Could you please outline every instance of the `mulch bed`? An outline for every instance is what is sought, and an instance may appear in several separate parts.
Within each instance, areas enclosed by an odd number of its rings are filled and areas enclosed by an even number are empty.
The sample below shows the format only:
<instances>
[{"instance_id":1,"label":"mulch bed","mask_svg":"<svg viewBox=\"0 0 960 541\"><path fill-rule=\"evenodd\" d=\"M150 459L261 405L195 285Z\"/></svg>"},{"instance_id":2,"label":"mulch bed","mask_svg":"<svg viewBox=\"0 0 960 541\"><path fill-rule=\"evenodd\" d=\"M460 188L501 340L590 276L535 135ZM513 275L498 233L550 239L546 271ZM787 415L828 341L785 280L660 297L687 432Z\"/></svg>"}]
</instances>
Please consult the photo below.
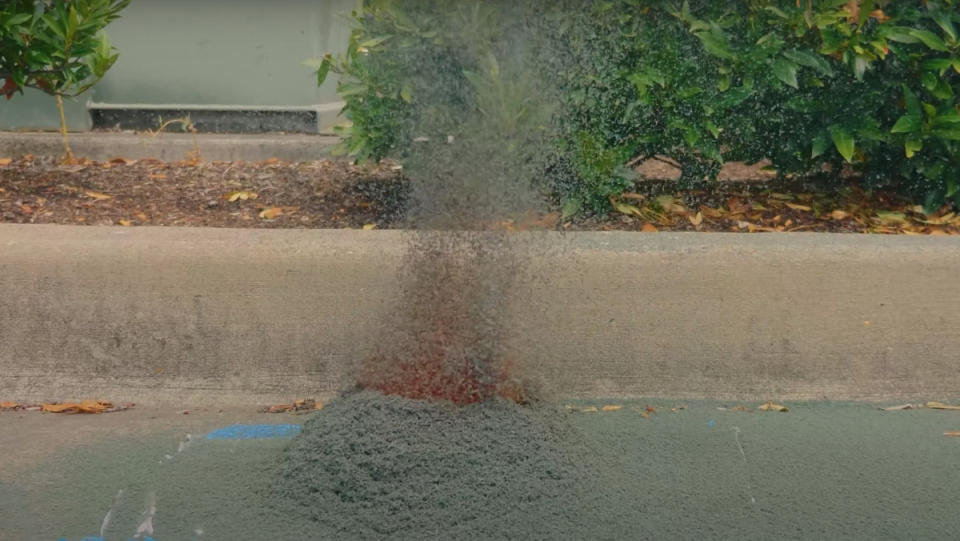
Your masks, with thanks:
<instances>
[{"instance_id":1,"label":"mulch bed","mask_svg":"<svg viewBox=\"0 0 960 541\"><path fill-rule=\"evenodd\" d=\"M96 162L81 159L65 165L52 158L0 159L0 223L34 223L138 226L143 225L260 228L393 228L401 225L409 190L399 167L389 162L374 166L357 166L344 161L283 162L273 159L260 162L164 162L149 159ZM846 232L929 235L960 235L960 218L948 206L931 215L892 193L862 191L854 186L839 191L809 190L802 187L770 189L759 183L719 182L707 190L672 191L670 195L654 196L631 192L611 202L616 210L604 217L560 222L558 212L510 222L507 228L546 227L578 230L785 232Z\"/></svg>"},{"instance_id":2,"label":"mulch bed","mask_svg":"<svg viewBox=\"0 0 960 541\"><path fill-rule=\"evenodd\" d=\"M187 226L251 228L335 228L388 227L397 222L404 207L406 188L401 175L388 164L372 167L359 167L340 161L285 163L275 160L260 162L185 162L167 163L156 160L93 162L80 160L70 165L60 165L54 160L28 157L0 166L0 223L40 223L57 224Z\"/></svg>"}]
</instances>

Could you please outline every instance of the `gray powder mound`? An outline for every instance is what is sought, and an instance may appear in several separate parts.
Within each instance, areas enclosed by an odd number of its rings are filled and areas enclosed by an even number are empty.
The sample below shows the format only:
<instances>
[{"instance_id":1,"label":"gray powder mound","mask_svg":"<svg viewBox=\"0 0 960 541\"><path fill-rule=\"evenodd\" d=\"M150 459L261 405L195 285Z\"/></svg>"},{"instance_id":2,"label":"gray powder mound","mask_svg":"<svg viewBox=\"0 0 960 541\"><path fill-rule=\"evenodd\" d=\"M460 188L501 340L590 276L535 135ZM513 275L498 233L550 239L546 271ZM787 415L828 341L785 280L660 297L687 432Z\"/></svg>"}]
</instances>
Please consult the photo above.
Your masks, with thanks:
<instances>
[{"instance_id":1,"label":"gray powder mound","mask_svg":"<svg viewBox=\"0 0 960 541\"><path fill-rule=\"evenodd\" d=\"M609 473L600 464L586 439L566 422L566 412L544 405L522 406L501 399L464 407L436 401L419 401L360 391L333 402L306 423L301 434L284 453L274 493L274 501L338 532L338 538L544 539L549 538L617 538L629 534L618 529L635 522L606 514L624 506L605 504L618 495L610 493Z\"/></svg>"}]
</instances>

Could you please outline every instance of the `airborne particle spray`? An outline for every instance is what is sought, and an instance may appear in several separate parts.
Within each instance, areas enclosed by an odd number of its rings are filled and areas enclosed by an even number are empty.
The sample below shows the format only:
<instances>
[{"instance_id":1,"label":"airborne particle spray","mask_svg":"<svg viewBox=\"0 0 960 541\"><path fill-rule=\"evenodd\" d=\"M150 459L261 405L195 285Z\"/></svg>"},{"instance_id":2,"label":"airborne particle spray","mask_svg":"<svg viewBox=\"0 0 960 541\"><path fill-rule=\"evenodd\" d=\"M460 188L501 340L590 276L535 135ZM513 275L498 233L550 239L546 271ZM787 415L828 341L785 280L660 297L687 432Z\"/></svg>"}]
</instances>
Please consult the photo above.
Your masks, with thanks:
<instances>
[{"instance_id":1,"label":"airborne particle spray","mask_svg":"<svg viewBox=\"0 0 960 541\"><path fill-rule=\"evenodd\" d=\"M538 76L542 69L534 63L536 44L528 26L529 9L514 2L403 2L410 10L429 9L439 12L441 33L457 37L457 46L433 67L461 73L415 72L414 88L425 90L427 97L414 101L416 109L407 127L412 143L404 159L405 173L411 184L411 207L406 225L406 252L401 271L399 300L384 324L376 354L366 360L359 378L361 386L411 398L439 398L462 404L479 402L498 394L522 402L525 392L512 377L514 359L504 344L510 330L506 317L510 302L517 302L533 279L527 263L542 246L534 231L554 228L559 217L546 212L542 191L546 162L553 148L549 137L554 96ZM454 83L447 94L429 99L438 79Z\"/></svg>"}]
</instances>

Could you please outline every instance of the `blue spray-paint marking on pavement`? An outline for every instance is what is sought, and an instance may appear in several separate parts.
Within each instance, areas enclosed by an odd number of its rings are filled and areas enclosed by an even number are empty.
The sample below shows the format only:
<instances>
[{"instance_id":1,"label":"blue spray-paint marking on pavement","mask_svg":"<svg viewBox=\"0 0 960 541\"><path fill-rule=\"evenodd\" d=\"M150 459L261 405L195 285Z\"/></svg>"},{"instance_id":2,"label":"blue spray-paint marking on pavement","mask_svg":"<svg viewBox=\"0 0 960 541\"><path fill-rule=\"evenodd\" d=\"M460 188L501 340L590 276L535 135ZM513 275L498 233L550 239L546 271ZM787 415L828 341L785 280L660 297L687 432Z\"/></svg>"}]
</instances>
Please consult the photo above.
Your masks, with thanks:
<instances>
[{"instance_id":1,"label":"blue spray-paint marking on pavement","mask_svg":"<svg viewBox=\"0 0 960 541\"><path fill-rule=\"evenodd\" d=\"M238 424L225 427L211 432L206 435L206 439L255 439L288 438L295 437L301 430L301 426L294 424L271 424L249 425ZM80 541L105 541L104 537L93 536L80 539ZM141 541L156 541L151 537L144 537ZM57 541L69 541L63 537ZM138 541L132 539L129 541Z\"/></svg>"},{"instance_id":2,"label":"blue spray-paint marking on pavement","mask_svg":"<svg viewBox=\"0 0 960 541\"><path fill-rule=\"evenodd\" d=\"M301 429L300 425L292 424L281 424L273 425L269 424L255 425L244 425L238 424L222 428L206 434L206 439L258 439L281 438L290 438L294 437L299 433Z\"/></svg>"}]
</instances>

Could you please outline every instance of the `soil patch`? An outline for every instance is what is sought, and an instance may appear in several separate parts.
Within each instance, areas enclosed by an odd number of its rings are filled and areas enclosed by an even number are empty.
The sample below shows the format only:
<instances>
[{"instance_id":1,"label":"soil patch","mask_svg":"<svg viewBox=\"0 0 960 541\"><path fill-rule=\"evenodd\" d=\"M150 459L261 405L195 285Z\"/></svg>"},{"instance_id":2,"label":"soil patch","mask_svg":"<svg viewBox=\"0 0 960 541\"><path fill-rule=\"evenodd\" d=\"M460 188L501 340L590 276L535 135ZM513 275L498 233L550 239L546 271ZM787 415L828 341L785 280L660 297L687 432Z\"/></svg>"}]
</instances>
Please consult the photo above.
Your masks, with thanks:
<instances>
[{"instance_id":1,"label":"soil patch","mask_svg":"<svg viewBox=\"0 0 960 541\"><path fill-rule=\"evenodd\" d=\"M446 401L415 400L365 391L346 395L312 417L282 457L280 473L273 488L275 503L282 509L296 509L298 513L339 532L343 538L445 538L449 539L568 538L588 524L594 538L625 537L613 531L635 522L605 515L615 507L608 498L623 497L609 488L618 468L605 468L584 436L568 423L566 412L545 405L523 406L497 399L460 408ZM597 525L609 524L610 531L597 531ZM536 523L537 532L530 532L530 525Z\"/></svg>"}]
</instances>

